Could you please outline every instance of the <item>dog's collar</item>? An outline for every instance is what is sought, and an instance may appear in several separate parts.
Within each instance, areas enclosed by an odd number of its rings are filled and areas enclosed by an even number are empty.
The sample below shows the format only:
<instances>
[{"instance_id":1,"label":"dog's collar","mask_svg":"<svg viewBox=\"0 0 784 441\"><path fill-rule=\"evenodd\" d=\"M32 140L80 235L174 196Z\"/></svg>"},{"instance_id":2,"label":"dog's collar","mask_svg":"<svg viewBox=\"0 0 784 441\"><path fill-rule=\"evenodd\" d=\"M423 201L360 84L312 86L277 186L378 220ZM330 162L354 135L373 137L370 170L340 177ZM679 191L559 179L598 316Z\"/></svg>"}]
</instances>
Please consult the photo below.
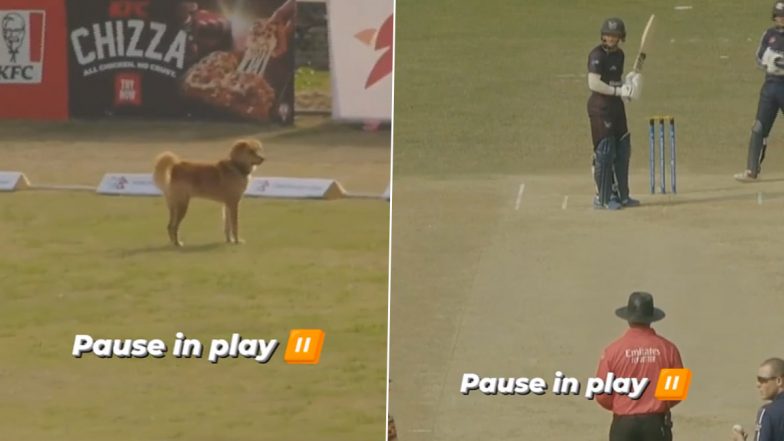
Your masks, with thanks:
<instances>
[{"instance_id":1,"label":"dog's collar","mask_svg":"<svg viewBox=\"0 0 784 441\"><path fill-rule=\"evenodd\" d=\"M238 162L234 161L230 161L234 168L244 176L247 176L251 174L253 170L253 166L252 165L248 166L248 165Z\"/></svg>"}]
</instances>

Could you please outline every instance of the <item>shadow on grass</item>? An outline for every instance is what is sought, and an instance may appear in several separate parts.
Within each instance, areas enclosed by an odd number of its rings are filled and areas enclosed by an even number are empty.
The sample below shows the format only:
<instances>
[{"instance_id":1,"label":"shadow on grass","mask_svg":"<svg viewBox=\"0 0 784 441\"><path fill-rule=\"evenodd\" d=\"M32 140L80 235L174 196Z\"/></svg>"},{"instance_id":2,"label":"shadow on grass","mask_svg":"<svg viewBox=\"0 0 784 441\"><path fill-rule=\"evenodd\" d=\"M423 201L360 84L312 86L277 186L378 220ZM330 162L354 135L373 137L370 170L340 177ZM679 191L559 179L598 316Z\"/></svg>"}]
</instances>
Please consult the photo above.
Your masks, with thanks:
<instances>
[{"instance_id":1,"label":"shadow on grass","mask_svg":"<svg viewBox=\"0 0 784 441\"><path fill-rule=\"evenodd\" d=\"M227 247L234 247L238 245L229 244L224 242L213 242L204 244L190 245L186 244L182 247L176 247L170 244L153 246L148 246L140 248L118 251L117 254L121 257L130 257L147 254L170 253L178 253L187 254L204 252L208 252L217 249Z\"/></svg>"}]
</instances>

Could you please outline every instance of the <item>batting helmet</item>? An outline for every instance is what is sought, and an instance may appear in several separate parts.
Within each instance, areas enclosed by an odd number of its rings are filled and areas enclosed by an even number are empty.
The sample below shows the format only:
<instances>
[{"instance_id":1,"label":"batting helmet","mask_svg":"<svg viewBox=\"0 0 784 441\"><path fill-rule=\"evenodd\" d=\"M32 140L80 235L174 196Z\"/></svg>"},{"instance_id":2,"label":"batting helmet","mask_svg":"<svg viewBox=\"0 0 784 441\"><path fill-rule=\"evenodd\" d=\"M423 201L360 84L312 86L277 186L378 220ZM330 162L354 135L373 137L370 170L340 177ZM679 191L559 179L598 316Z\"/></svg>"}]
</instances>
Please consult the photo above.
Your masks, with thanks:
<instances>
[{"instance_id":1,"label":"batting helmet","mask_svg":"<svg viewBox=\"0 0 784 441\"><path fill-rule=\"evenodd\" d=\"M626 35L626 31L624 22L619 18L607 18L603 23L601 29L601 35L614 35L619 37L621 41L625 41ZM784 2L780 3L784 4Z\"/></svg>"},{"instance_id":2,"label":"batting helmet","mask_svg":"<svg viewBox=\"0 0 784 441\"><path fill-rule=\"evenodd\" d=\"M775 17L779 17L784 16L784 1L776 1L774 5L773 6L771 19L775 19Z\"/></svg>"}]
</instances>

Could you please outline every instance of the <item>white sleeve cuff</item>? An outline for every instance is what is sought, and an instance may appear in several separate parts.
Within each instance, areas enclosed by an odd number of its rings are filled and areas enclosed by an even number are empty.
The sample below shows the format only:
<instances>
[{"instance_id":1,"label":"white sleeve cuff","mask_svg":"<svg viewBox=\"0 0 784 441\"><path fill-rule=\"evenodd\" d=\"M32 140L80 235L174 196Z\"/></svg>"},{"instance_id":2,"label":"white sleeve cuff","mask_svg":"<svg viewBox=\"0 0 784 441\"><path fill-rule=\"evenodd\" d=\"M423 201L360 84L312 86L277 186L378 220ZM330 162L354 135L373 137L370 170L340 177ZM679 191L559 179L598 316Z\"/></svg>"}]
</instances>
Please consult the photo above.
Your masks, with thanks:
<instances>
[{"instance_id":1,"label":"white sleeve cuff","mask_svg":"<svg viewBox=\"0 0 784 441\"><path fill-rule=\"evenodd\" d=\"M588 73L588 85L590 90L604 95L612 96L616 96L618 88L609 85L601 80L601 75L594 73Z\"/></svg>"}]
</instances>

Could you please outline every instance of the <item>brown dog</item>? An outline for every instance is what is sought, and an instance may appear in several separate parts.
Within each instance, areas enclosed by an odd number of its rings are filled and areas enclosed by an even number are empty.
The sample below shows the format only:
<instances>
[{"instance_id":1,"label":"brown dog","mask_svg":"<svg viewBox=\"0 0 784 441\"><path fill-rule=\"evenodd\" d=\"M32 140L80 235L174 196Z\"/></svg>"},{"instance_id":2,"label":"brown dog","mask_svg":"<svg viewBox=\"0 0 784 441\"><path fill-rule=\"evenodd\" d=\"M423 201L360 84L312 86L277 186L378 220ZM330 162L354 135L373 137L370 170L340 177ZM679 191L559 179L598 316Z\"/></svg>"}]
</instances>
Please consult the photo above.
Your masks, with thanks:
<instances>
[{"instance_id":1,"label":"brown dog","mask_svg":"<svg viewBox=\"0 0 784 441\"><path fill-rule=\"evenodd\" d=\"M157 157L154 172L154 180L157 187L163 192L169 211L168 235L172 244L179 246L183 245L179 238L179 226L186 214L190 198L195 197L213 200L224 204L224 228L226 241L230 243L243 243L238 234L238 214L239 204L248 185L250 173L264 161L262 144L255 140L239 140L234 145L228 158L215 163L181 161L177 156L170 152L163 153Z\"/></svg>"}]
</instances>

